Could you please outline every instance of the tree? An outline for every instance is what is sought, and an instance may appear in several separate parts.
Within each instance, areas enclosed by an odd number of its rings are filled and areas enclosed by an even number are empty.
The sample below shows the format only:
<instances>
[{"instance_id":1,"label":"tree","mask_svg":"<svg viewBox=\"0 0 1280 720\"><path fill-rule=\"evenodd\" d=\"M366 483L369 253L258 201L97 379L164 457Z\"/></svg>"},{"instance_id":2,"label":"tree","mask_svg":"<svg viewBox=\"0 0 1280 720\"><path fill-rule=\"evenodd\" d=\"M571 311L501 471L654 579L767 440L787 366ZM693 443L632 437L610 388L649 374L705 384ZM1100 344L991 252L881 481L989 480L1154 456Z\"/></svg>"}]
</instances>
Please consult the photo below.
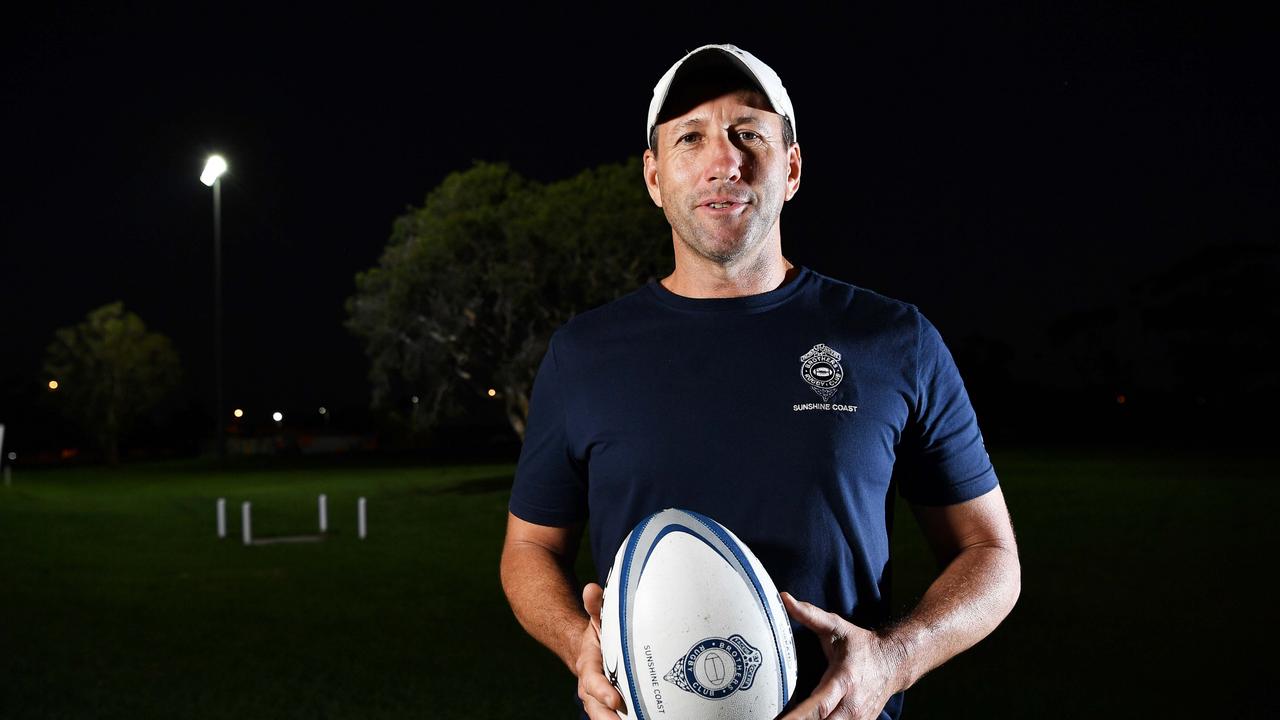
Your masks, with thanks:
<instances>
[{"instance_id":1,"label":"tree","mask_svg":"<svg viewBox=\"0 0 1280 720\"><path fill-rule=\"evenodd\" d=\"M178 385L181 373L179 359L168 336L148 331L139 316L125 310L122 302L115 302L89 312L85 320L71 327L57 329L54 342L47 347L44 368L49 377L57 380L58 404L63 412L81 425L101 448L110 464L119 462L119 441L137 419L152 409Z\"/></svg>"},{"instance_id":2,"label":"tree","mask_svg":"<svg viewBox=\"0 0 1280 720\"><path fill-rule=\"evenodd\" d=\"M347 301L348 328L363 340L369 360L375 407L404 407L403 398L412 394L422 398L407 421L414 430L430 427L458 408L466 395L484 396L491 387L499 392L511 429L523 437L533 379L553 331L578 312L608 302L646 282L672 266L668 226L645 192L639 161L590 169L568 180L542 184L525 179L504 164L478 163L466 172L453 173L428 195L424 205L399 217L378 266L356 276L357 293Z\"/></svg>"}]
</instances>

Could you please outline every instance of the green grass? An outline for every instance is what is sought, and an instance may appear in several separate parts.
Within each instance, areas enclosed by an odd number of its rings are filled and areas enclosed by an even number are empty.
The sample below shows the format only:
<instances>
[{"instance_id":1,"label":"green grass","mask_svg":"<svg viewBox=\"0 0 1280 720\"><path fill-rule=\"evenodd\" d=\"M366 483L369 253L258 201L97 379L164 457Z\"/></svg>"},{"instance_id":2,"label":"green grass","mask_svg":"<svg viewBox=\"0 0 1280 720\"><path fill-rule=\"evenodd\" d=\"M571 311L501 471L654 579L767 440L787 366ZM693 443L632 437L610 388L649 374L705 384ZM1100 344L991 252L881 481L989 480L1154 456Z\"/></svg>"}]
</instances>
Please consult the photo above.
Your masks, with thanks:
<instances>
[{"instance_id":1,"label":"green grass","mask_svg":"<svg viewBox=\"0 0 1280 720\"><path fill-rule=\"evenodd\" d=\"M1112 717L1261 717L1263 713L1264 663L1278 636L1264 613L1274 606L1268 580L1276 546L1275 513L1280 497L1280 473L1275 462L1251 458L1062 451L996 454L994 458L1014 520L1024 573L1020 600L1007 621L982 643L924 679L908 694L906 710L915 717L1047 718ZM899 507L903 521L895 544L903 565L897 594L904 606L923 592L931 568L909 512Z\"/></svg>"},{"instance_id":2,"label":"green grass","mask_svg":"<svg viewBox=\"0 0 1280 720\"><path fill-rule=\"evenodd\" d=\"M497 568L511 469L509 465L440 467L236 467L224 472L178 464L17 472L12 488L0 488L0 718L164 717L311 718L429 717L438 718L571 717L572 680L556 659L525 636L512 617L498 585ZM1026 451L995 456L1019 535L1024 567L1023 596L1010 619L982 644L927 677L907 695L907 717L1262 716L1263 659L1277 636L1266 620L1276 535L1272 517L1280 490L1275 465L1259 460ZM897 527L895 599L903 607L923 592L933 567L904 508ZM323 543L245 547L238 540L240 500L252 500L257 536L313 533L317 493L329 495L331 534ZM355 537L356 497L368 497L370 535L364 542ZM214 538L215 498L228 498L229 539Z\"/></svg>"},{"instance_id":3,"label":"green grass","mask_svg":"<svg viewBox=\"0 0 1280 720\"><path fill-rule=\"evenodd\" d=\"M0 497L0 561L6 588L0 595L0 717L508 717L524 696L547 708L564 699L559 669L522 636L499 591L497 568L510 466L428 469L380 469L216 474L182 469L88 470L29 474ZM329 495L332 538L320 544L243 547L238 540L239 501L252 500L257 535L311 533L315 527L315 496L322 491ZM228 497L233 538L220 541L214 537L215 497ZM355 505L359 494L369 498L369 539L355 538Z\"/></svg>"}]
</instances>

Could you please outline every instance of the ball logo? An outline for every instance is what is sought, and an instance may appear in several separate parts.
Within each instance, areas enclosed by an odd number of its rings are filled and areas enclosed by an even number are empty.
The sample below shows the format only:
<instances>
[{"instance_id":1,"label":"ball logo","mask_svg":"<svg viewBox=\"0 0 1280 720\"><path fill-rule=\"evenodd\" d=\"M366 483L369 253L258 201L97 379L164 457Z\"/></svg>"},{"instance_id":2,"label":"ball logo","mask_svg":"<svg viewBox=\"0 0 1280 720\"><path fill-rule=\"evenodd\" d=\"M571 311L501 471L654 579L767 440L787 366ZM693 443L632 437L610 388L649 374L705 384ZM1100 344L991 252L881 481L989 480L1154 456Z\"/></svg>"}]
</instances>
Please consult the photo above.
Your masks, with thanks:
<instances>
[{"instance_id":1,"label":"ball logo","mask_svg":"<svg viewBox=\"0 0 1280 720\"><path fill-rule=\"evenodd\" d=\"M726 638L708 638L697 643L682 657L663 678L681 689L708 699L724 699L739 690L748 690L752 686L757 670L762 666L762 654L741 636L736 634Z\"/></svg>"},{"instance_id":2,"label":"ball logo","mask_svg":"<svg viewBox=\"0 0 1280 720\"><path fill-rule=\"evenodd\" d=\"M801 372L802 377L815 393L819 395L824 402L829 400L835 393L838 386L844 378L844 371L839 362L841 358L840 353L820 342L811 349L800 358L802 363Z\"/></svg>"},{"instance_id":3,"label":"ball logo","mask_svg":"<svg viewBox=\"0 0 1280 720\"><path fill-rule=\"evenodd\" d=\"M610 669L606 667L607 673L607 677L611 685L616 689L620 689L617 672L618 670L618 664L615 659L614 667Z\"/></svg>"}]
</instances>

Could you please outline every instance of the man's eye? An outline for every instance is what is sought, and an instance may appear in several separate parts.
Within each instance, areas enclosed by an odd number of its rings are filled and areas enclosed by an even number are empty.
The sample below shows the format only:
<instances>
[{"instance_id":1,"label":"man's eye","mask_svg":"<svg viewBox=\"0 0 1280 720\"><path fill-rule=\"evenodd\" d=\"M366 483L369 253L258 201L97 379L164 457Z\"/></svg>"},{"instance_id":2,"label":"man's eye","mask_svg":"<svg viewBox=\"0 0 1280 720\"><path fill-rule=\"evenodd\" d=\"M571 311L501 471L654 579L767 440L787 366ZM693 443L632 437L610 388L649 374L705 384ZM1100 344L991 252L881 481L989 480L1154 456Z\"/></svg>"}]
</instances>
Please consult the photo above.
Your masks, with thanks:
<instances>
[{"instance_id":1,"label":"man's eye","mask_svg":"<svg viewBox=\"0 0 1280 720\"><path fill-rule=\"evenodd\" d=\"M697 141L698 137L699 137L697 133L687 133L679 138L678 142L685 144L691 144Z\"/></svg>"},{"instance_id":2,"label":"man's eye","mask_svg":"<svg viewBox=\"0 0 1280 720\"><path fill-rule=\"evenodd\" d=\"M758 133L751 131L739 131L739 136L742 140L750 142L758 140L760 137Z\"/></svg>"}]
</instances>

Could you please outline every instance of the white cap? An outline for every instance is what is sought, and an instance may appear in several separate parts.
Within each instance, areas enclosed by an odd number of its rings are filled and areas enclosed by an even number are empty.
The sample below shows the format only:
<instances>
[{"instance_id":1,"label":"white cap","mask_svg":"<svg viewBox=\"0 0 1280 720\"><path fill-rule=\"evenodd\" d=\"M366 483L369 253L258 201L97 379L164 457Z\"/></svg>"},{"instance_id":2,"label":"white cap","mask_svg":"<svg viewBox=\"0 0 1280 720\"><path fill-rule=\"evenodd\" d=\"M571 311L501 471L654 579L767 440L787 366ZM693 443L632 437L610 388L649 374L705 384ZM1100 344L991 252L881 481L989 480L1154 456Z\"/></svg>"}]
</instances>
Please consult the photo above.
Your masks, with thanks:
<instances>
[{"instance_id":1,"label":"white cap","mask_svg":"<svg viewBox=\"0 0 1280 720\"><path fill-rule=\"evenodd\" d=\"M690 52L672 66L662 77L654 89L654 94L649 107L646 130L646 146L673 83L682 67L693 57L705 52L715 52L718 56L726 58L763 92L775 112L789 120L794 138L796 130L795 114L790 99L779 77L774 70L750 53L730 44L710 44L698 48Z\"/></svg>"}]
</instances>

